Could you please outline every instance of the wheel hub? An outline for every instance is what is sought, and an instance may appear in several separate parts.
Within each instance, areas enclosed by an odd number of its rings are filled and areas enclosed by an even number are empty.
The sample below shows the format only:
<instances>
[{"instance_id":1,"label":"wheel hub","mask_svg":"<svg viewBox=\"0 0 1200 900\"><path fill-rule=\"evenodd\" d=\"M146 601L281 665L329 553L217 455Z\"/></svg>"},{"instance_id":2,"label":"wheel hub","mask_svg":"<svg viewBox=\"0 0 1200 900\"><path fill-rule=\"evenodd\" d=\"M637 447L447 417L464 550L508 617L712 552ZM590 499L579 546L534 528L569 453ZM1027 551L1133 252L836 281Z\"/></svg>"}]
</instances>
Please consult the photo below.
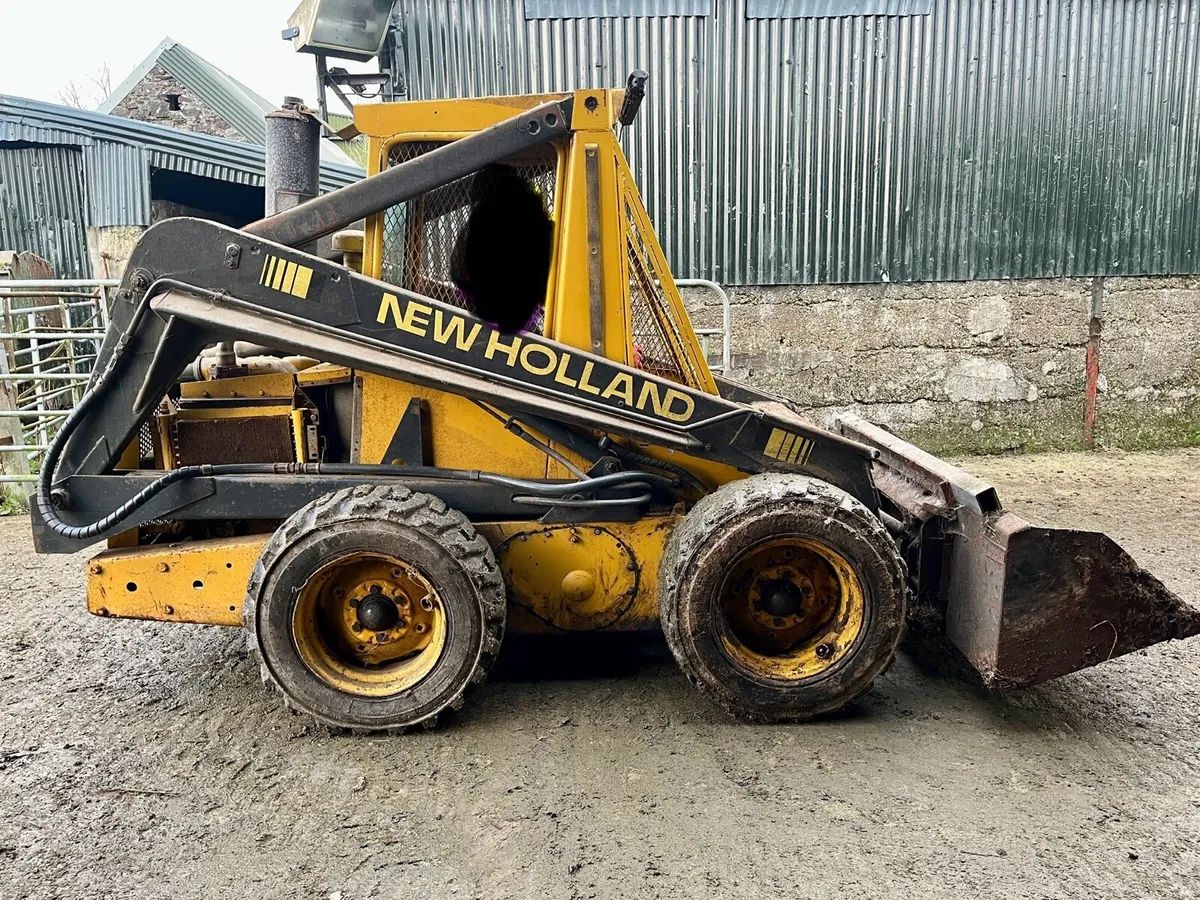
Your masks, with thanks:
<instances>
[{"instance_id":1,"label":"wheel hub","mask_svg":"<svg viewBox=\"0 0 1200 900\"><path fill-rule=\"evenodd\" d=\"M322 679L348 693L370 696L386 696L411 687L431 671L441 652L447 629L445 612L434 586L413 566L383 554L362 551L329 561L304 584L293 614L293 638L303 660Z\"/></svg>"},{"instance_id":2,"label":"wheel hub","mask_svg":"<svg viewBox=\"0 0 1200 900\"><path fill-rule=\"evenodd\" d=\"M395 600L383 594L378 585L373 585L367 598L359 603L356 614L357 622L367 629L375 632L386 631L397 626L401 619L399 609Z\"/></svg>"},{"instance_id":3,"label":"wheel hub","mask_svg":"<svg viewBox=\"0 0 1200 900\"><path fill-rule=\"evenodd\" d=\"M803 614L802 604L804 597L804 590L791 580L762 579L759 586L761 608L773 617L784 617Z\"/></svg>"},{"instance_id":4,"label":"wheel hub","mask_svg":"<svg viewBox=\"0 0 1200 900\"><path fill-rule=\"evenodd\" d=\"M862 625L862 589L854 572L842 557L824 544L798 537L771 540L750 551L733 566L721 590L724 644L730 654L742 665L762 676L790 680L814 675L837 662L857 637Z\"/></svg>"}]
</instances>

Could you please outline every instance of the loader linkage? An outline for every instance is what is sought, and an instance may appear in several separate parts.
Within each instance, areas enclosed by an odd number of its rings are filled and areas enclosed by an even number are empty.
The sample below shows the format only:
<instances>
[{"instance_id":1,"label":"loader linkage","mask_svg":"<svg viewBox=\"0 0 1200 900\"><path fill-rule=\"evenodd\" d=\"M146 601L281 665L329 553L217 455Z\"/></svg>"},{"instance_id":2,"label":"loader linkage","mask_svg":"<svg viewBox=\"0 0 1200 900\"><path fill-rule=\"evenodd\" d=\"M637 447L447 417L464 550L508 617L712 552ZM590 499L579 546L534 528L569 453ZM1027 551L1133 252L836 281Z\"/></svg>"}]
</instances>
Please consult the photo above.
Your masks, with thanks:
<instances>
[{"instance_id":1,"label":"loader linkage","mask_svg":"<svg viewBox=\"0 0 1200 900\"><path fill-rule=\"evenodd\" d=\"M861 419L844 416L836 433L814 426L782 399L710 374L612 129L632 116L621 91L580 91L572 95L376 105L361 114L375 175L240 230L197 219L169 219L148 229L128 263L88 395L65 422L46 457L32 515L39 552L71 552L103 538L111 545L89 567L89 606L97 614L245 626L264 675L292 707L350 730L402 729L459 708L494 660L505 627L541 631L662 629L679 663L703 691L738 716L767 721L803 719L837 708L863 693L889 665L909 618L935 623L994 688L1036 683L1163 640L1200 634L1200 618L1102 534L1035 527L1002 509L993 488ZM499 163L541 179L557 232L543 333L505 334L467 313L433 261L448 256L440 235L469 215L471 174ZM366 217L363 273L298 248ZM228 357L222 367L205 364L206 347L220 343ZM235 341L255 346L260 357L238 359Z\"/></svg>"}]
</instances>

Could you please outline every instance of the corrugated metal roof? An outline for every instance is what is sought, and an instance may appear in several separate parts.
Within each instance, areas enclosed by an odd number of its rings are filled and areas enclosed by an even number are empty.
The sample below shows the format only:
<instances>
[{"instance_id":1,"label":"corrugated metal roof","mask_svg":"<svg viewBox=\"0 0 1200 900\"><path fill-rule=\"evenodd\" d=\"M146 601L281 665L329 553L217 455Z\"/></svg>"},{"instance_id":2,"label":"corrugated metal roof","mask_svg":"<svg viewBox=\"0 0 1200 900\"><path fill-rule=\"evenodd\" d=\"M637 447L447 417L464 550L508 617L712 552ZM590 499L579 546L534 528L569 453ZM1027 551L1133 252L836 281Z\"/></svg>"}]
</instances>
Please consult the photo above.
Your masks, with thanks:
<instances>
[{"instance_id":1,"label":"corrugated metal roof","mask_svg":"<svg viewBox=\"0 0 1200 900\"><path fill-rule=\"evenodd\" d=\"M0 94L0 141L26 141L80 146L101 141L140 147L147 155L152 166L259 186L263 185L265 152L262 146L142 122L128 118L81 110ZM321 162L320 183L322 191L334 190L363 177L364 171L354 166Z\"/></svg>"},{"instance_id":2,"label":"corrugated metal roof","mask_svg":"<svg viewBox=\"0 0 1200 900\"><path fill-rule=\"evenodd\" d=\"M712 8L712 0L525 0L525 19L621 17L649 15L666 16L697 16L708 15Z\"/></svg>"},{"instance_id":3,"label":"corrugated metal roof","mask_svg":"<svg viewBox=\"0 0 1200 900\"><path fill-rule=\"evenodd\" d=\"M806 18L843 16L908 15L923 15L931 13L934 0L747 0L747 17L752 18L785 18L789 17Z\"/></svg>"},{"instance_id":4,"label":"corrugated metal roof","mask_svg":"<svg viewBox=\"0 0 1200 900\"><path fill-rule=\"evenodd\" d=\"M98 107L98 112L110 114L156 65L160 65L226 121L249 143L265 145L265 115L277 108L274 104L174 39L166 37ZM353 165L353 161L329 140L322 140L320 151L322 160L332 164Z\"/></svg>"},{"instance_id":5,"label":"corrugated metal roof","mask_svg":"<svg viewBox=\"0 0 1200 900\"><path fill-rule=\"evenodd\" d=\"M23 146L0 150L0 249L32 252L50 262L56 276L63 278L88 278L92 273L87 251L84 217L84 190L82 157L79 148L67 146Z\"/></svg>"},{"instance_id":6,"label":"corrugated metal roof","mask_svg":"<svg viewBox=\"0 0 1200 900\"><path fill-rule=\"evenodd\" d=\"M647 206L676 274L740 284L1200 273L1200 0L937 0L929 16L750 19L746 0L715 3L712 16L525 21L520 4L473 0L400 0L402 72L412 99L558 91L623 84L630 69L645 68L651 76L641 116L623 138Z\"/></svg>"}]
</instances>

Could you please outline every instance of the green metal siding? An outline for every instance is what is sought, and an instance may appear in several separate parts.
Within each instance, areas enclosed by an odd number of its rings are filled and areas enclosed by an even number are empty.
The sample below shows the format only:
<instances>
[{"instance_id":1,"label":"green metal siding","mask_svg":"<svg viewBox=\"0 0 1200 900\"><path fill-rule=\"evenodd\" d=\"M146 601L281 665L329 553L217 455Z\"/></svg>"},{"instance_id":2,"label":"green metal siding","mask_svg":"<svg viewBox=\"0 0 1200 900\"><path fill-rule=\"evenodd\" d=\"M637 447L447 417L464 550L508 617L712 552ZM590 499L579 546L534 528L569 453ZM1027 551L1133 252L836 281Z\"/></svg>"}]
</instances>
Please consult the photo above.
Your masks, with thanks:
<instances>
[{"instance_id":1,"label":"green metal siding","mask_svg":"<svg viewBox=\"0 0 1200 900\"><path fill-rule=\"evenodd\" d=\"M711 15L526 21L521 4L487 0L399 0L401 78L413 99L619 86L636 66L651 72L647 104L624 140L647 204L677 274L739 284L948 280L1200 272L1200 0L935 0L931 15L749 19L746 0L714 3Z\"/></svg>"}]
</instances>

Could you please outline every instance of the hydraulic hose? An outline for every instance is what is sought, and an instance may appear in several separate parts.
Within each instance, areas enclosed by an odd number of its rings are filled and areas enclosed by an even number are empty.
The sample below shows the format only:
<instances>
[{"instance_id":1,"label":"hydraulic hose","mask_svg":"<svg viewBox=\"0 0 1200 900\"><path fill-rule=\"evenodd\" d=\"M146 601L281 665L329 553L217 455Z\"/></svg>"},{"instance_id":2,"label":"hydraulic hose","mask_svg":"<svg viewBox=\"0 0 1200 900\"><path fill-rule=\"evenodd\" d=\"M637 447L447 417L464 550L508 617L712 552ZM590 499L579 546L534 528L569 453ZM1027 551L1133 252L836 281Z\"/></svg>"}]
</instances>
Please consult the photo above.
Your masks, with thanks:
<instances>
[{"instance_id":1,"label":"hydraulic hose","mask_svg":"<svg viewBox=\"0 0 1200 900\"><path fill-rule=\"evenodd\" d=\"M89 409L116 372L149 305L150 294L148 290L136 308L127 327L115 344L107 365L87 390L79 402L66 418L48 447L39 472L35 502L43 522L53 532L69 539L88 539L96 536L126 517L172 482L158 486L154 482L112 514L88 526L72 526L63 521L56 512L52 498L53 477L62 453L71 435L86 415ZM123 512L131 503L133 508Z\"/></svg>"},{"instance_id":2,"label":"hydraulic hose","mask_svg":"<svg viewBox=\"0 0 1200 900\"><path fill-rule=\"evenodd\" d=\"M188 478L224 475L298 474L321 475L402 476L491 483L523 492L519 501L538 505L601 506L649 502L651 486L676 487L677 480L653 473L634 470L568 482L537 482L474 470L454 470L431 467L401 467L386 465L329 463L263 463L196 465L169 470L149 484L111 513L87 525L74 526L63 521L55 509L52 497L53 477L62 453L71 434L86 415L95 399L110 382L137 326L145 305L144 301L126 331L118 341L109 363L62 425L48 449L40 472L35 500L43 523L56 534L72 540L94 539L123 521L172 484ZM565 500L563 495L613 488L640 489L643 493L628 498Z\"/></svg>"}]
</instances>

